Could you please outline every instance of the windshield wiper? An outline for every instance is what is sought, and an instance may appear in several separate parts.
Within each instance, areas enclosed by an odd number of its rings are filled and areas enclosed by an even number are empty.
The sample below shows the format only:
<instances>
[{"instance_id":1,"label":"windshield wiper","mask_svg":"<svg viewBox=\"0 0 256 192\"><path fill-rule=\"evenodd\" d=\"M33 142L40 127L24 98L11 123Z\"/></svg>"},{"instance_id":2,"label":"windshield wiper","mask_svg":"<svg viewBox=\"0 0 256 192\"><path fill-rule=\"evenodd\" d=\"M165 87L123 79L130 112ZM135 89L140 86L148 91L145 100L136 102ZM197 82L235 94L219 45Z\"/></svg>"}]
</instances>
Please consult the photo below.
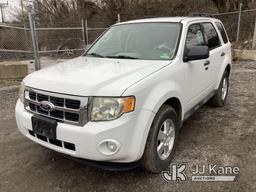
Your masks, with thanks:
<instances>
[{"instance_id":1,"label":"windshield wiper","mask_svg":"<svg viewBox=\"0 0 256 192\"><path fill-rule=\"evenodd\" d=\"M140 58L126 55L118 55L116 56L105 56L108 58L114 58L127 59L138 59Z\"/></svg>"},{"instance_id":2,"label":"windshield wiper","mask_svg":"<svg viewBox=\"0 0 256 192\"><path fill-rule=\"evenodd\" d=\"M90 53L86 55L97 57L105 58L106 57L100 54L96 53L92 52L94 53Z\"/></svg>"}]
</instances>

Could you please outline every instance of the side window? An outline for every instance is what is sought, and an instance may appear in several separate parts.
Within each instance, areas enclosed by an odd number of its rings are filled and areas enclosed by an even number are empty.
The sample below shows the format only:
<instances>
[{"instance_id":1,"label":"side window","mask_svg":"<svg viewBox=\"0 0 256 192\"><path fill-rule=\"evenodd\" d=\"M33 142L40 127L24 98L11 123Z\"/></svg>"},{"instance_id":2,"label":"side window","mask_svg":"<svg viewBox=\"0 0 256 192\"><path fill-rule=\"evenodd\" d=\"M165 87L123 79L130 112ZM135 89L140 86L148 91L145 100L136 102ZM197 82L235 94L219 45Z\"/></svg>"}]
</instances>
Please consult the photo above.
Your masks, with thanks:
<instances>
[{"instance_id":1,"label":"side window","mask_svg":"<svg viewBox=\"0 0 256 192\"><path fill-rule=\"evenodd\" d=\"M203 34L201 29L200 24L193 24L189 26L187 34L186 43L186 48L188 49L194 46L201 46L205 45Z\"/></svg>"},{"instance_id":2,"label":"side window","mask_svg":"<svg viewBox=\"0 0 256 192\"><path fill-rule=\"evenodd\" d=\"M203 28L204 32L205 40L206 38L206 43L210 50L211 50L220 46L220 42L217 32L214 27L211 23L202 23Z\"/></svg>"},{"instance_id":3,"label":"side window","mask_svg":"<svg viewBox=\"0 0 256 192\"><path fill-rule=\"evenodd\" d=\"M223 40L225 44L228 43L228 38L223 26L220 22L216 22L217 27L219 31L221 34Z\"/></svg>"}]
</instances>

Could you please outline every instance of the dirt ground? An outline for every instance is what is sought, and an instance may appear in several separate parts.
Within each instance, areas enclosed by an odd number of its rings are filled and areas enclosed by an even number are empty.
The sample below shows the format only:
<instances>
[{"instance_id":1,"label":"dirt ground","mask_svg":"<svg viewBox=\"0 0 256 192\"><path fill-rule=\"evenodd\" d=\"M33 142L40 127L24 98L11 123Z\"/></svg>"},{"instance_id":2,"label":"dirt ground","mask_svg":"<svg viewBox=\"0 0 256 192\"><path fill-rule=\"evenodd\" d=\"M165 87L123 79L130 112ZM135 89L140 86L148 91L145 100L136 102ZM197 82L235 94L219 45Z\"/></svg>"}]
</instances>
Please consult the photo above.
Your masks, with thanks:
<instances>
[{"instance_id":1,"label":"dirt ground","mask_svg":"<svg viewBox=\"0 0 256 192\"><path fill-rule=\"evenodd\" d=\"M1 101L0 118L0 192L19 191L107 191L115 192L116 191L153 191L217 191L248 192L256 191L256 78L256 62L246 61L233 65L233 71L230 83L231 83L230 91L227 105L223 108L216 108L205 106L200 109L190 118L185 123L181 131L179 138L179 142L174 162L185 162L191 165L216 164L220 166L230 165L231 166L238 166L240 170L238 181L234 182L194 182L190 181L182 182L166 182L161 176L161 174L151 174L140 169L123 172L111 172L86 166L65 158L54 152L40 146L22 136L17 130L14 117L14 106L17 96L16 92L9 96L0 96Z\"/></svg>"}]
</instances>

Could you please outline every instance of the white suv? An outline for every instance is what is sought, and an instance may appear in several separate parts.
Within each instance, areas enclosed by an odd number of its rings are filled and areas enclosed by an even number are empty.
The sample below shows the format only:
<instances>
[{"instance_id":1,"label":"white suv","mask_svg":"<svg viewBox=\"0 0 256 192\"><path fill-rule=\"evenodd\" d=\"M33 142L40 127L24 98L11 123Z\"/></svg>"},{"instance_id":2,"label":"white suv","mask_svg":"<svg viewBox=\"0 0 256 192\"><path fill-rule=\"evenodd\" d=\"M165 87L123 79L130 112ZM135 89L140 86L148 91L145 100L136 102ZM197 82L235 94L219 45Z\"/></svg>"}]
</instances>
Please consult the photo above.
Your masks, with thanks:
<instances>
[{"instance_id":1,"label":"white suv","mask_svg":"<svg viewBox=\"0 0 256 192\"><path fill-rule=\"evenodd\" d=\"M140 164L149 171L156 173L168 167L173 157L180 127L184 121L197 109L209 100L214 106L223 106L227 98L231 65L231 45L221 21L210 17L172 17L137 20L116 24L109 29L99 38L95 42L83 56L46 68L28 75L21 84L19 100L16 105L16 117L18 128L22 134L31 140L53 150L78 159L82 159L91 163L103 165L127 166Z\"/></svg>"}]
</instances>

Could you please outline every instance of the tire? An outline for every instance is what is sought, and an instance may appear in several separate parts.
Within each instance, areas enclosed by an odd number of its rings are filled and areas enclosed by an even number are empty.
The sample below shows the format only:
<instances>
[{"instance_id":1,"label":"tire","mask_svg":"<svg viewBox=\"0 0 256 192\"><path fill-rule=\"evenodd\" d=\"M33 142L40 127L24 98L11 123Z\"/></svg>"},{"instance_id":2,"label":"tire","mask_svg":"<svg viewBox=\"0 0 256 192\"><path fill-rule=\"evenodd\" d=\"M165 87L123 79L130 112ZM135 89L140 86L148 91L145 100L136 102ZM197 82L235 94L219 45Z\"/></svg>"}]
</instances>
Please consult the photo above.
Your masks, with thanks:
<instances>
[{"instance_id":1,"label":"tire","mask_svg":"<svg viewBox=\"0 0 256 192\"><path fill-rule=\"evenodd\" d=\"M158 112L155 117L150 129L142 159L142 166L148 171L154 173L158 173L167 168L170 164L173 158L178 138L179 127L180 123L176 112L172 107L167 105L163 105ZM170 132L167 131L168 123L171 127L169 130ZM165 131L164 140L163 138L163 134ZM168 133L171 135L167 136L167 134ZM168 142L168 137L170 139Z\"/></svg>"},{"instance_id":2,"label":"tire","mask_svg":"<svg viewBox=\"0 0 256 192\"><path fill-rule=\"evenodd\" d=\"M218 107L223 107L225 104L226 103L229 90L229 75L227 71L225 71L222 77L221 82L217 91L217 92L209 102L210 105ZM223 92L225 88L226 86L226 90L225 95L223 95L224 93Z\"/></svg>"}]
</instances>

